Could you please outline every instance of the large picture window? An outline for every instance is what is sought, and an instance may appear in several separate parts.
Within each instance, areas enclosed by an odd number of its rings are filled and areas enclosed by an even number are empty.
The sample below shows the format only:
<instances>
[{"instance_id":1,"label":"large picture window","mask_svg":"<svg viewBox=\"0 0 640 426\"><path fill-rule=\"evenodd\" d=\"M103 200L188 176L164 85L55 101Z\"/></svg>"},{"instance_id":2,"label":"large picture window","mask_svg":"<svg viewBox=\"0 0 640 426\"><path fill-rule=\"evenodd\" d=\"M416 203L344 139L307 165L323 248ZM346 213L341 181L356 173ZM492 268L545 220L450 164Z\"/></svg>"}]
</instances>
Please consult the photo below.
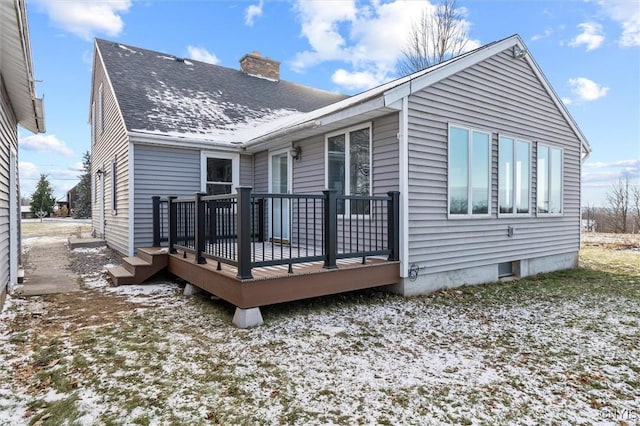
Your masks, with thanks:
<instances>
[{"instance_id":1,"label":"large picture window","mask_svg":"<svg viewBox=\"0 0 640 426\"><path fill-rule=\"evenodd\" d=\"M338 195L356 195L369 196L371 192L371 132L370 127L366 127L327 136L327 188L336 190ZM356 202L352 203L338 202L338 213L343 215L347 211L353 214L369 214L369 202Z\"/></svg>"},{"instance_id":2,"label":"large picture window","mask_svg":"<svg viewBox=\"0 0 640 426\"><path fill-rule=\"evenodd\" d=\"M456 126L449 126L449 149L448 190L449 214L453 216L476 215L488 215L490 211L490 163L491 153L489 133L464 128Z\"/></svg>"},{"instance_id":3,"label":"large picture window","mask_svg":"<svg viewBox=\"0 0 640 426\"><path fill-rule=\"evenodd\" d=\"M537 160L537 212L540 214L562 214L563 210L562 201L563 178L562 174L563 154L561 149L540 144L538 145Z\"/></svg>"},{"instance_id":4,"label":"large picture window","mask_svg":"<svg viewBox=\"0 0 640 426\"><path fill-rule=\"evenodd\" d=\"M530 214L530 142L519 140L512 138L500 136L499 141L498 153L499 161L498 169L499 176L498 180L499 188L498 194L499 214Z\"/></svg>"}]
</instances>

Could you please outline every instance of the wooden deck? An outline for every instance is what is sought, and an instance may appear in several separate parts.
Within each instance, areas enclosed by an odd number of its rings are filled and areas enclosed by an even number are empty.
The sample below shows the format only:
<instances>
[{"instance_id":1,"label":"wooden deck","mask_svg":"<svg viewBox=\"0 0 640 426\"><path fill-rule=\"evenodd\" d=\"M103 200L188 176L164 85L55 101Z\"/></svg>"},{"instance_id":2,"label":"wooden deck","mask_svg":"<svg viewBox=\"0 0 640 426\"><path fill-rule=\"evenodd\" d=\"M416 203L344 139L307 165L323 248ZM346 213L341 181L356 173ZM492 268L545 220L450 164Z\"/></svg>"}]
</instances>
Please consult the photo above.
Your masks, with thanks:
<instances>
[{"instance_id":1,"label":"wooden deck","mask_svg":"<svg viewBox=\"0 0 640 426\"><path fill-rule=\"evenodd\" d=\"M323 268L323 262L314 262L293 264L293 273L288 273L288 265L252 268L253 279L241 280L236 277L237 268L224 264L221 265L221 270L217 270L218 262L209 260L207 264L196 264L194 255L187 253L185 258L183 251L176 254L163 254L168 257L167 267L168 271L200 288L244 309L278 303L398 283L399 279L399 262L391 262L378 258L368 258L363 265L361 259L351 259L337 260L338 269L329 270Z\"/></svg>"}]
</instances>

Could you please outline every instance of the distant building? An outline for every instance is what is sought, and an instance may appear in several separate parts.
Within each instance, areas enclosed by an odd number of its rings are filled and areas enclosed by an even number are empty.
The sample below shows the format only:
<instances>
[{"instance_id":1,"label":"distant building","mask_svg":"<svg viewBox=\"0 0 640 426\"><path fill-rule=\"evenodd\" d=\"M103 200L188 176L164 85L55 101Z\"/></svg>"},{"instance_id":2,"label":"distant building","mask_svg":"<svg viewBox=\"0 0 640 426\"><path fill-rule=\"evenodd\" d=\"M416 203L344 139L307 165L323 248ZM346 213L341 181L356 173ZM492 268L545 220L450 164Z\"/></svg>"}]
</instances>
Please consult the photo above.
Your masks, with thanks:
<instances>
[{"instance_id":1,"label":"distant building","mask_svg":"<svg viewBox=\"0 0 640 426\"><path fill-rule=\"evenodd\" d=\"M21 214L21 219L29 219L33 217L31 211L31 207L30 205L24 206L20 206Z\"/></svg>"}]
</instances>

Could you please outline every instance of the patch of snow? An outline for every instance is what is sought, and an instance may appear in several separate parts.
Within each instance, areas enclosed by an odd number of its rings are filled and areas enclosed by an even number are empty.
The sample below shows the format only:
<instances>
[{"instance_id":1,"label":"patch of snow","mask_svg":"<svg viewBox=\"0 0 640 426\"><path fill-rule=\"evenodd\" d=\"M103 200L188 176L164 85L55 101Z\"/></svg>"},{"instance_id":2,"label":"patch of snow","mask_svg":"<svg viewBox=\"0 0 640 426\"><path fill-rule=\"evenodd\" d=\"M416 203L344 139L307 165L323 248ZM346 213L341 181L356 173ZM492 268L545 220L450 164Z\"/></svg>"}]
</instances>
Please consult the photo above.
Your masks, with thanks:
<instances>
[{"instance_id":1,"label":"patch of snow","mask_svg":"<svg viewBox=\"0 0 640 426\"><path fill-rule=\"evenodd\" d=\"M106 279L102 278L102 276L90 276L88 277L84 277L84 283L86 287L91 288L104 288L109 286L109 284Z\"/></svg>"},{"instance_id":2,"label":"patch of snow","mask_svg":"<svg viewBox=\"0 0 640 426\"><path fill-rule=\"evenodd\" d=\"M292 121L304 114L294 110L286 109L270 110L266 109L256 110L244 105L220 101L218 93L204 92L191 90L181 91L168 86L159 80L156 84L147 88L147 98L155 105L147 115L150 123L162 123L164 128L173 129L168 131L163 131L155 129L131 129L137 133L187 139L195 141L206 141L224 144L243 143Z\"/></svg>"},{"instance_id":3,"label":"patch of snow","mask_svg":"<svg viewBox=\"0 0 640 426\"><path fill-rule=\"evenodd\" d=\"M191 66L194 64L188 60L185 59L183 62L187 65Z\"/></svg>"},{"instance_id":4,"label":"patch of snow","mask_svg":"<svg viewBox=\"0 0 640 426\"><path fill-rule=\"evenodd\" d=\"M172 60L172 61L175 60L175 57L163 55L157 55L158 58Z\"/></svg>"},{"instance_id":5,"label":"patch of snow","mask_svg":"<svg viewBox=\"0 0 640 426\"><path fill-rule=\"evenodd\" d=\"M118 44L118 47L124 50L134 54L138 53L138 52L124 45L120 44Z\"/></svg>"},{"instance_id":6,"label":"patch of snow","mask_svg":"<svg viewBox=\"0 0 640 426\"><path fill-rule=\"evenodd\" d=\"M101 247L84 247L74 248L72 251L75 253L87 254L100 255L100 254L104 255L105 249L104 245Z\"/></svg>"}]
</instances>

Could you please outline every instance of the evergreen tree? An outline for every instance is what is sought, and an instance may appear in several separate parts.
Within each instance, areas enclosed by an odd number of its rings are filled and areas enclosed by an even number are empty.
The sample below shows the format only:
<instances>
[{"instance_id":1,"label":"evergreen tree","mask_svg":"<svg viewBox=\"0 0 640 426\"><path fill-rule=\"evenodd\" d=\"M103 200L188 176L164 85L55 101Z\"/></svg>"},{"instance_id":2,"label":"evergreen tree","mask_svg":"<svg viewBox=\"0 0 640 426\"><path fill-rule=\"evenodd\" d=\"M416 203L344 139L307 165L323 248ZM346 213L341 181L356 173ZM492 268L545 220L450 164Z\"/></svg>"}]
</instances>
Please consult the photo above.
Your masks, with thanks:
<instances>
[{"instance_id":1,"label":"evergreen tree","mask_svg":"<svg viewBox=\"0 0 640 426\"><path fill-rule=\"evenodd\" d=\"M47 216L52 214L56 199L53 194L53 190L45 174L41 174L37 185L35 191L31 196L31 212L34 217L42 217L39 212L43 212Z\"/></svg>"},{"instance_id":2,"label":"evergreen tree","mask_svg":"<svg viewBox=\"0 0 640 426\"><path fill-rule=\"evenodd\" d=\"M76 211L75 216L77 218L90 218L92 213L91 196L91 157L89 151L86 151L83 155L83 173L79 176L80 180L77 186L77 198L75 206Z\"/></svg>"}]
</instances>

